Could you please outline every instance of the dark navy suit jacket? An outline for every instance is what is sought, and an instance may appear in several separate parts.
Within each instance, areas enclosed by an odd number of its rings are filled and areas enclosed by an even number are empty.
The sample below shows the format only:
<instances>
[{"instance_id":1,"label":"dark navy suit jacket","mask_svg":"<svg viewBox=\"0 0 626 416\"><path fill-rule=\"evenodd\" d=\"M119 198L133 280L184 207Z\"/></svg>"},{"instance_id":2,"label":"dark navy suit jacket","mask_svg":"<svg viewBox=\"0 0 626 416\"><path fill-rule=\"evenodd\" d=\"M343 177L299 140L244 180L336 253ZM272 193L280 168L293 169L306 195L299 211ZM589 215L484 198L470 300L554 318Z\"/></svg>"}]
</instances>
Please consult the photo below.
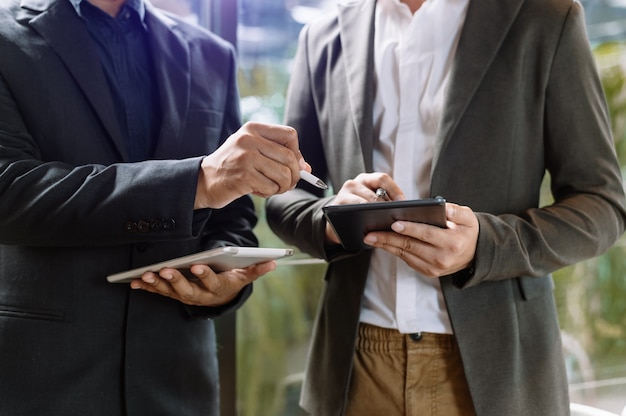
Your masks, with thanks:
<instances>
[{"instance_id":1,"label":"dark navy suit jacket","mask_svg":"<svg viewBox=\"0 0 626 416\"><path fill-rule=\"evenodd\" d=\"M256 245L252 229L256 219L250 198L243 198L221 210L193 211L197 175L202 156L213 152L240 124L234 48L204 30L192 27L147 5L146 17L163 118L153 160L130 164L120 135L112 99L91 37L68 0L6 0L0 7L0 415L210 415L218 413L218 381L213 322L209 319L237 306L249 295L250 287L243 291L236 302L223 308L190 308L168 298L129 289L128 285L106 283L108 274L221 245Z\"/></svg>"}]
</instances>

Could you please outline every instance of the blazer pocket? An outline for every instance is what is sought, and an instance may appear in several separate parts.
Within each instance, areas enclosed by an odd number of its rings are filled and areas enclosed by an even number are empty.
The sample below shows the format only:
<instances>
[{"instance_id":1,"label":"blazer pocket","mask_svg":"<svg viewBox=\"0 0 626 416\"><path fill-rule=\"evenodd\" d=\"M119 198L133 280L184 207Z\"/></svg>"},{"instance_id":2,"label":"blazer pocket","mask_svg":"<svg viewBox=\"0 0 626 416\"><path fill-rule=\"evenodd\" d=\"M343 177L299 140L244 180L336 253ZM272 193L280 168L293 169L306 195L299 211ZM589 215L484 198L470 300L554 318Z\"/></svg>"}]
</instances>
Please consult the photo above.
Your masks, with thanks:
<instances>
[{"instance_id":1,"label":"blazer pocket","mask_svg":"<svg viewBox=\"0 0 626 416\"><path fill-rule=\"evenodd\" d=\"M41 320L50 321L64 321L64 311L38 309L0 305L0 317Z\"/></svg>"},{"instance_id":2,"label":"blazer pocket","mask_svg":"<svg viewBox=\"0 0 626 416\"><path fill-rule=\"evenodd\" d=\"M531 300L547 294L551 294L554 289L554 283L552 277L550 275L542 277L533 277L523 276L517 278L518 286L523 300Z\"/></svg>"}]
</instances>

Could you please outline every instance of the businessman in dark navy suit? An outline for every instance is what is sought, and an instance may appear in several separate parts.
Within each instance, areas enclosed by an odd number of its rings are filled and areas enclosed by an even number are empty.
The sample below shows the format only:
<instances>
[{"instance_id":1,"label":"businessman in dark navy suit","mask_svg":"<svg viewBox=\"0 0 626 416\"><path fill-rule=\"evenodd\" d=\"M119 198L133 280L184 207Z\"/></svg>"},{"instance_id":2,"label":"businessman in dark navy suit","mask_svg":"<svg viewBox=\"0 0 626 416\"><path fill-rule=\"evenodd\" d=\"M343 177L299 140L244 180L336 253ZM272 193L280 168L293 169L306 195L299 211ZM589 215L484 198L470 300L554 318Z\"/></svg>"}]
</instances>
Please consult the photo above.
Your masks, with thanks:
<instances>
[{"instance_id":1,"label":"businessman in dark navy suit","mask_svg":"<svg viewBox=\"0 0 626 416\"><path fill-rule=\"evenodd\" d=\"M212 318L238 307L250 295L252 281L276 267L274 262L217 274L206 266L194 266L192 271L199 279L187 280L177 269L146 274L131 284L107 284L106 275L223 245L256 246L252 229L257 219L249 194L267 196L294 188L301 169L309 169L299 153L296 131L289 127L251 123L240 126L234 48L205 30L187 24L141 0L5 0L0 9L0 415L214 415L218 413L218 376Z\"/></svg>"}]
</instances>

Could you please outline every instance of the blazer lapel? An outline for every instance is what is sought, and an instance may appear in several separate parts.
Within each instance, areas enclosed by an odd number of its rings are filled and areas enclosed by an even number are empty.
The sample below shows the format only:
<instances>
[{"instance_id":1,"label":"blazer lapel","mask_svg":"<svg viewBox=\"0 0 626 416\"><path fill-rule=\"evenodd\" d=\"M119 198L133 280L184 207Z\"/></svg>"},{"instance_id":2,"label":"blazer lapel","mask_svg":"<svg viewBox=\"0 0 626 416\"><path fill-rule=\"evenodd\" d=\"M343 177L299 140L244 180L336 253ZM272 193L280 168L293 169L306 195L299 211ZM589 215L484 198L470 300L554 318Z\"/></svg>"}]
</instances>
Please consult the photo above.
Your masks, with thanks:
<instances>
[{"instance_id":1,"label":"blazer lapel","mask_svg":"<svg viewBox=\"0 0 626 416\"><path fill-rule=\"evenodd\" d=\"M29 21L31 25L49 44L65 63L68 69L102 121L103 125L117 149L122 160L127 160L128 158L120 132L110 91L97 54L93 46L90 35L69 1L43 0L23 0L22 7L32 18L32 11L41 12Z\"/></svg>"},{"instance_id":2,"label":"blazer lapel","mask_svg":"<svg viewBox=\"0 0 626 416\"><path fill-rule=\"evenodd\" d=\"M433 155L433 171L439 156L452 136L457 125L499 49L502 42L514 20L524 0L480 0L470 2L451 71L445 106L440 127L439 139ZM483 22L490 22L486 26Z\"/></svg>"},{"instance_id":3,"label":"blazer lapel","mask_svg":"<svg viewBox=\"0 0 626 416\"><path fill-rule=\"evenodd\" d=\"M374 27L373 20L374 16L375 0L366 0L362 2L339 5L339 20L342 48L342 52L345 56L344 60L347 80L347 93L357 138L361 145L362 152L366 171L372 171L373 139L373 39Z\"/></svg>"},{"instance_id":4,"label":"blazer lapel","mask_svg":"<svg viewBox=\"0 0 626 416\"><path fill-rule=\"evenodd\" d=\"M155 71L160 96L162 115L162 123L154 157L159 158L171 153L168 149L179 147L182 133L183 120L186 120L189 107L190 93L190 53L187 44L175 34L175 22L154 9L150 4L146 2L146 21L151 34L150 38Z\"/></svg>"}]
</instances>

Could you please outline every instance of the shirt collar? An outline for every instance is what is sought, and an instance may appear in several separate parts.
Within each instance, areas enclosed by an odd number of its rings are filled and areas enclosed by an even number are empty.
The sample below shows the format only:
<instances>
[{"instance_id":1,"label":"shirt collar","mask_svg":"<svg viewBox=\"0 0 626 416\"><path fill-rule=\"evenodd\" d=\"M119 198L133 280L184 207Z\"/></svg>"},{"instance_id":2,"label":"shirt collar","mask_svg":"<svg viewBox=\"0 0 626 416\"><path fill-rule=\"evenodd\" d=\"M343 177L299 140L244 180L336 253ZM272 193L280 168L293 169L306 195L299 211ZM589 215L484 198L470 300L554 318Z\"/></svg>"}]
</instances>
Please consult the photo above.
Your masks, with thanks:
<instances>
[{"instance_id":1,"label":"shirt collar","mask_svg":"<svg viewBox=\"0 0 626 416\"><path fill-rule=\"evenodd\" d=\"M129 7L137 12L143 25L145 26L145 13L146 9L145 5L144 0L126 0L125 6ZM69 0L77 12L79 16L81 16L80 5L84 0Z\"/></svg>"},{"instance_id":2,"label":"shirt collar","mask_svg":"<svg viewBox=\"0 0 626 416\"><path fill-rule=\"evenodd\" d=\"M395 13L396 15L407 16L412 16L409 6L405 4L399 0L378 0L378 4L377 7L384 13L388 14Z\"/></svg>"}]
</instances>

